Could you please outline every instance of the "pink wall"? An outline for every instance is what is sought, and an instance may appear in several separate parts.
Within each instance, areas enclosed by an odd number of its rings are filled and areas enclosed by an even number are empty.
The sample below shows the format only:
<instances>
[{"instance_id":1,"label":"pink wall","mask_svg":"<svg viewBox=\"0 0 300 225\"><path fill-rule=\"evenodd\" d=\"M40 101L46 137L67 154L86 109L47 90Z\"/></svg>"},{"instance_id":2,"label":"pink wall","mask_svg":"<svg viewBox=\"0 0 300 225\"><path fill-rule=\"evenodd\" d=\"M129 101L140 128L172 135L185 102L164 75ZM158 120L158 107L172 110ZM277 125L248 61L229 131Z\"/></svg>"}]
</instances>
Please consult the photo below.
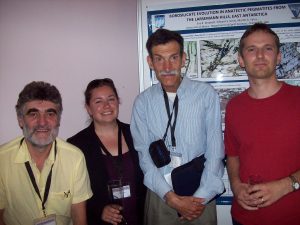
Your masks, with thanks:
<instances>
[{"instance_id":1,"label":"pink wall","mask_svg":"<svg viewBox=\"0 0 300 225\"><path fill-rule=\"evenodd\" d=\"M122 102L120 108L120 119L126 122L130 121L131 110L134 99L139 91L137 31L137 0L0 0L0 102L1 106L0 129L0 145L22 133L18 127L14 108L19 93L24 85L34 80L42 80L50 82L58 87L62 94L64 108L60 132L60 137L67 138L87 126L88 117L85 111L83 93L88 81L97 78L111 77L115 82Z\"/></svg>"}]
</instances>

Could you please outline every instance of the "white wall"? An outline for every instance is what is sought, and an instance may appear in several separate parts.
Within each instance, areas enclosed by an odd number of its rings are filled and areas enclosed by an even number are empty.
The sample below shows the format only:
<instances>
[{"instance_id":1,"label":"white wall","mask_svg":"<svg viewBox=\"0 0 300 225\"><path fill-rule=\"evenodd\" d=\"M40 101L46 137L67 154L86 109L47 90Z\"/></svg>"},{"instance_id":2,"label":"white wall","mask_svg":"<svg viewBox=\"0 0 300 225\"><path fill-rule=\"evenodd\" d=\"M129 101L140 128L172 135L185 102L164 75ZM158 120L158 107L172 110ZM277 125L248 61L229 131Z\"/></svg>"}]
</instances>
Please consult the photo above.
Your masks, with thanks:
<instances>
[{"instance_id":1,"label":"white wall","mask_svg":"<svg viewBox=\"0 0 300 225\"><path fill-rule=\"evenodd\" d=\"M110 77L114 80L121 98L120 114L119 118L126 122L130 121L131 110L134 99L139 91L137 36L137 0L0 0L0 103L1 107L0 126L0 145L22 133L17 124L14 107L19 93L24 85L34 80L45 80L57 86L62 95L64 108L59 136L66 138L74 134L86 126L88 117L85 111L83 93L89 81L96 78Z\"/></svg>"}]
</instances>

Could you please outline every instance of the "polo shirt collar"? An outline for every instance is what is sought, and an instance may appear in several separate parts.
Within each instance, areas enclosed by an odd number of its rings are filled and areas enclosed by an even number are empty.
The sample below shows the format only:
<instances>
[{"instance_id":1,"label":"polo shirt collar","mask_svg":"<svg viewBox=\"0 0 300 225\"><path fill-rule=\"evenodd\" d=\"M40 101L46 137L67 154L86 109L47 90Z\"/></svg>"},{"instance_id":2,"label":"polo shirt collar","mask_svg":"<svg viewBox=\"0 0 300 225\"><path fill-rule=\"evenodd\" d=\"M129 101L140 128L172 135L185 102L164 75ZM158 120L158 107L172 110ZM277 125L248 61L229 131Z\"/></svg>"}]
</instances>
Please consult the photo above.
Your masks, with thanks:
<instances>
[{"instance_id":1,"label":"polo shirt collar","mask_svg":"<svg viewBox=\"0 0 300 225\"><path fill-rule=\"evenodd\" d=\"M32 159L30 155L26 141L24 140L21 145L20 145L15 158L14 162L17 163L23 163L28 162L26 161L32 162ZM50 152L50 153L46 161L53 163L55 161L54 150L54 141L53 143Z\"/></svg>"}]
</instances>

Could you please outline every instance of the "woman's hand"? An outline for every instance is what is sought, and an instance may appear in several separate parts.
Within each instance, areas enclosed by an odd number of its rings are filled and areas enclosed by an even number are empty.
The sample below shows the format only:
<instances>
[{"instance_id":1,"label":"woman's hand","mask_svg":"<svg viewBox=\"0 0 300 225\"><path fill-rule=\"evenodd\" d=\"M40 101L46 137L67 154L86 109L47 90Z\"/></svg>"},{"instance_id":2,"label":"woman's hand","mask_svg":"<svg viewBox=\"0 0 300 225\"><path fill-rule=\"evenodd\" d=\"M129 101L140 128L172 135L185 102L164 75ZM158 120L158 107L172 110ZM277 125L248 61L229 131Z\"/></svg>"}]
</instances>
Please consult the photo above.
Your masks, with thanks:
<instances>
[{"instance_id":1,"label":"woman's hand","mask_svg":"<svg viewBox=\"0 0 300 225\"><path fill-rule=\"evenodd\" d=\"M120 212L121 212L122 208L120 205L112 204L105 206L102 212L101 219L106 222L111 224L116 225L122 221L122 216Z\"/></svg>"}]
</instances>

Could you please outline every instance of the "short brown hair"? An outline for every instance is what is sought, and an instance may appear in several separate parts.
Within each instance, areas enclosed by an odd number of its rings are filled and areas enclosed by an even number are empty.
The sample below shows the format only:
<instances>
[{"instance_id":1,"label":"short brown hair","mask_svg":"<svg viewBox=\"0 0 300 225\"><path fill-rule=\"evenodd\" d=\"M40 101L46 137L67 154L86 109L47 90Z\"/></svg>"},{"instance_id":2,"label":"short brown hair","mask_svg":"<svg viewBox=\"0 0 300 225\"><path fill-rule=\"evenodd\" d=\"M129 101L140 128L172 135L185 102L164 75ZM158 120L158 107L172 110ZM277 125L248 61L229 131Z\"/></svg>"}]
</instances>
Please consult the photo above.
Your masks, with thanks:
<instances>
[{"instance_id":1,"label":"short brown hair","mask_svg":"<svg viewBox=\"0 0 300 225\"><path fill-rule=\"evenodd\" d=\"M244 39L246 38L253 33L258 31L262 31L270 34L273 35L278 52L279 52L280 45L280 41L278 36L267 24L263 23L256 23L251 26L247 28L247 29L242 36L240 40L239 47L239 53L242 57L242 52L245 44L244 43Z\"/></svg>"}]
</instances>

